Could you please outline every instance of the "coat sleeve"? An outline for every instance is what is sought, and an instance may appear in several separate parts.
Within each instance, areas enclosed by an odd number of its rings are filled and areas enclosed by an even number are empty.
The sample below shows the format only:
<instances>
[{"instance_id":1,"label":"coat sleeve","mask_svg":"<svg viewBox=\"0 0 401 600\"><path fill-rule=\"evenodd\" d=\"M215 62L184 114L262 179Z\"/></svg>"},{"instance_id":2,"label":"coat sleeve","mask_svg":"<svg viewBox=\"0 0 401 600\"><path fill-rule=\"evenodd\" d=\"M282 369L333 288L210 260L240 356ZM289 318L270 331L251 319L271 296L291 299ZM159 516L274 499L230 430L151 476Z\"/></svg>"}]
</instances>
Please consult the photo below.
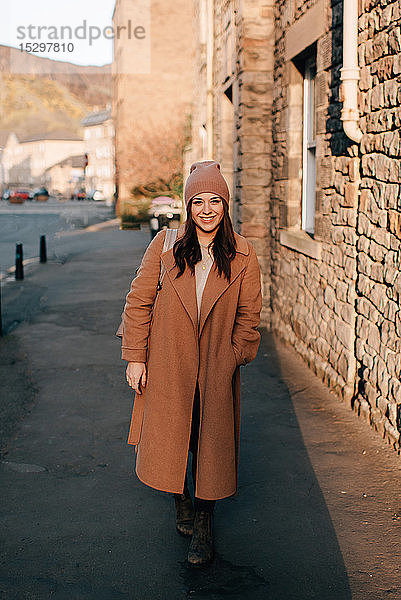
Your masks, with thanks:
<instances>
[{"instance_id":1,"label":"coat sleeve","mask_svg":"<svg viewBox=\"0 0 401 600\"><path fill-rule=\"evenodd\" d=\"M257 328L260 323L260 314L262 306L261 281L261 275L260 266L253 246L248 241L250 250L250 256L241 285L235 320L232 335L232 341L234 352L237 357L237 363L239 366L244 365L252 361L256 356L260 341L260 334Z\"/></svg>"},{"instance_id":2,"label":"coat sleeve","mask_svg":"<svg viewBox=\"0 0 401 600\"><path fill-rule=\"evenodd\" d=\"M135 277L131 283L130 290L126 297L123 315L123 333L121 351L121 359L131 362L147 362L147 350L152 310L157 291L157 287L160 271L160 257L163 247L165 235L165 230L158 232L147 247Z\"/></svg>"}]
</instances>

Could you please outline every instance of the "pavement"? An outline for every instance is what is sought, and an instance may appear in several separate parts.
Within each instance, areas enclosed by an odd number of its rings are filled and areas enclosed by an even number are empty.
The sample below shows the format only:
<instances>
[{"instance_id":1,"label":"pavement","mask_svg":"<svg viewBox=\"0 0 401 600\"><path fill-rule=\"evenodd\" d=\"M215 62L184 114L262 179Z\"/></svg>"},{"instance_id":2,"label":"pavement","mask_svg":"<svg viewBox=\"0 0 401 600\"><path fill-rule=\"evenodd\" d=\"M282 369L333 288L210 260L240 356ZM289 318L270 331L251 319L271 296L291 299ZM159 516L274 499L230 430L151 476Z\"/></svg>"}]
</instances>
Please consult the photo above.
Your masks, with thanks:
<instances>
[{"instance_id":1,"label":"pavement","mask_svg":"<svg viewBox=\"0 0 401 600\"><path fill-rule=\"evenodd\" d=\"M82 201L68 201L60 202L54 199L50 199L46 202L26 202L22 204L10 204L4 201L0 203L0 279L6 277L8 273L13 271L12 267L15 263L16 243L22 243L25 263L35 262L35 258L39 256L39 243L41 235L46 234L47 252L49 258L57 258L59 250L59 243L58 236L68 232L72 234L80 230L105 222L114 216L114 210L104 202Z\"/></svg>"},{"instance_id":2,"label":"pavement","mask_svg":"<svg viewBox=\"0 0 401 600\"><path fill-rule=\"evenodd\" d=\"M401 583L399 542L401 530L400 457L312 374L297 354L264 328L257 358L241 369L243 402L238 494L217 502L214 520L216 555L213 565L197 571L186 566L188 540L175 533L173 497L142 484L134 473L134 448L126 443L133 395L124 378L125 363L120 359L119 340L114 337L129 284L150 239L149 231L121 231L116 228L82 233L64 238L63 258L28 268L23 282L9 282L3 289L3 320L7 335L0 340L1 378L0 427L2 446L0 469L1 509L0 598L10 600L270 600L401 600Z\"/></svg>"}]
</instances>

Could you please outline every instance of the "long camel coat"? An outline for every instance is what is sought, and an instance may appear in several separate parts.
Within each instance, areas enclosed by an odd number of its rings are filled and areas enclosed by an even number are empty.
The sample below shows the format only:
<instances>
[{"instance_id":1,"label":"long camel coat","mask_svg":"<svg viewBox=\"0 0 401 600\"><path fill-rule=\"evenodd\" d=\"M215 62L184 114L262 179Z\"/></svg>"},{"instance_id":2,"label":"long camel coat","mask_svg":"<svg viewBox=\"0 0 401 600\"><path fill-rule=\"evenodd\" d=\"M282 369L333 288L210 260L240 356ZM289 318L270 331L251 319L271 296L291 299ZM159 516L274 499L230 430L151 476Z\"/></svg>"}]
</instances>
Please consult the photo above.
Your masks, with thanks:
<instances>
[{"instance_id":1,"label":"long camel coat","mask_svg":"<svg viewBox=\"0 0 401 600\"><path fill-rule=\"evenodd\" d=\"M199 324L198 320L195 277L187 266L182 275L176 279L178 271L172 249L162 253L166 230L160 230L148 246L126 299L124 311L124 330L122 344L122 358L127 361L147 363L147 383L135 397L128 439L128 443L136 446L136 474L143 483L159 490L174 493L183 493L191 428L193 400L198 379L200 394L200 427L198 445L198 463L195 491L196 496L203 499L214 500L232 496L237 492L241 403L241 388L240 367L255 359L260 341L259 325L262 301L259 263L253 245L235 231L236 255L231 264L231 281L219 275L213 264L208 276L202 297ZM157 291L161 259L166 269L161 290ZM178 236L183 235L184 225L180 225Z\"/></svg>"}]
</instances>

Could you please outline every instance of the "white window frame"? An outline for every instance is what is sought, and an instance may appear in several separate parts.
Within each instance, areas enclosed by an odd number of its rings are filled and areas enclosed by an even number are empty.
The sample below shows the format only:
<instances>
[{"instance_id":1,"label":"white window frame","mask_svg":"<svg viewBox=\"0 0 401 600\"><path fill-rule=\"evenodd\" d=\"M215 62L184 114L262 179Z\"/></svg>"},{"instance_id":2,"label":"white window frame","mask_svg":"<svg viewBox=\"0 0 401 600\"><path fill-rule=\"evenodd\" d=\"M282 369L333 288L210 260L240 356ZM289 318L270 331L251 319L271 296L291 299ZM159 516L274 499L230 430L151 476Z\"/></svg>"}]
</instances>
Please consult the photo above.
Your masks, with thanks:
<instances>
[{"instance_id":1,"label":"white window frame","mask_svg":"<svg viewBox=\"0 0 401 600\"><path fill-rule=\"evenodd\" d=\"M207 0L200 0L199 7L199 38L200 44L207 44Z\"/></svg>"},{"instance_id":2,"label":"white window frame","mask_svg":"<svg viewBox=\"0 0 401 600\"><path fill-rule=\"evenodd\" d=\"M315 208L316 194L316 134L315 111L315 88L316 66L316 58L313 56L305 60L305 70L303 92L303 159L302 206L302 213L301 228L307 233L313 235L314 231Z\"/></svg>"}]
</instances>

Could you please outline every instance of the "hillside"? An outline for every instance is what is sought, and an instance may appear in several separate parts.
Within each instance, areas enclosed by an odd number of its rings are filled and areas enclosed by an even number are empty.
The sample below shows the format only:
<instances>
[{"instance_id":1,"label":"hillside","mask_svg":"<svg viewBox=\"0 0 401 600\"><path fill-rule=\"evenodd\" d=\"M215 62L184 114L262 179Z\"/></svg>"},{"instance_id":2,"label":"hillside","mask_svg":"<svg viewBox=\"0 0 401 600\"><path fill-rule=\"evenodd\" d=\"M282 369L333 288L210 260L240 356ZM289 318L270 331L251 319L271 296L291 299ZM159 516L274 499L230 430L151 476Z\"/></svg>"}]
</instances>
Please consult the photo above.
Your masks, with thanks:
<instances>
[{"instance_id":1,"label":"hillside","mask_svg":"<svg viewBox=\"0 0 401 600\"><path fill-rule=\"evenodd\" d=\"M27 137L48 132L67 129L78 134L80 120L96 106L102 107L111 101L111 66L97 67L83 67L33 56L5 46L0 46L0 130L4 132L15 131L19 137ZM25 74L15 74L11 72L16 60L23 60ZM52 75L45 73L51 70Z\"/></svg>"}]
</instances>

